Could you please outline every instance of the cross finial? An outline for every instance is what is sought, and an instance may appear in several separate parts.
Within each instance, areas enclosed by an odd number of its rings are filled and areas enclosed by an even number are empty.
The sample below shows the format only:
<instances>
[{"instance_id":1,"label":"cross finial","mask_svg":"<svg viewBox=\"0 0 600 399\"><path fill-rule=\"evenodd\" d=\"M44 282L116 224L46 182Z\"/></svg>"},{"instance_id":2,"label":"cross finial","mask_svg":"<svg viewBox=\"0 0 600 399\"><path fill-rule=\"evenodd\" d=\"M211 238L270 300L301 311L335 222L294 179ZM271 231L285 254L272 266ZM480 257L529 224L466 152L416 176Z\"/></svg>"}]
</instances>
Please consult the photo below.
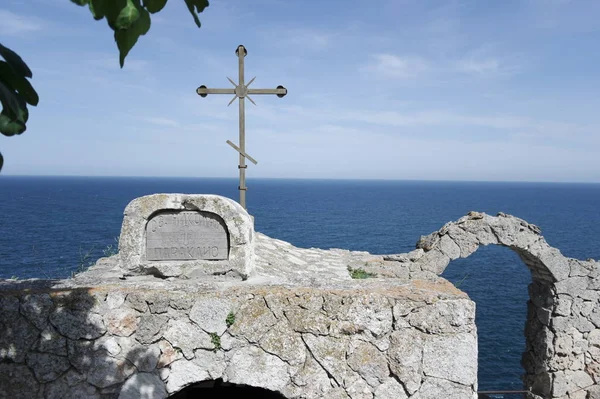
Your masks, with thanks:
<instances>
[{"instance_id":1,"label":"cross finial","mask_svg":"<svg viewBox=\"0 0 600 399\"><path fill-rule=\"evenodd\" d=\"M265 94L276 94L279 98L284 97L287 93L287 89L281 85L274 89L251 89L249 87L255 79L255 76L245 85L244 74L244 59L247 54L247 50L242 44L236 48L235 52L238 57L238 66L239 76L237 85L230 77L226 77L234 87L233 89L210 89L203 85L197 88L197 92L201 97L205 97L209 94L233 94L234 96L228 105L230 105L237 99L239 99L239 147L229 140L225 141L239 153L239 165L238 165L240 180L238 188L240 192L240 204L246 210L246 199L245 170L248 166L244 163L246 158L257 165L257 161L247 154L245 148L245 108L244 99L248 99L252 104L257 105L249 95L254 94L260 95Z\"/></svg>"}]
</instances>

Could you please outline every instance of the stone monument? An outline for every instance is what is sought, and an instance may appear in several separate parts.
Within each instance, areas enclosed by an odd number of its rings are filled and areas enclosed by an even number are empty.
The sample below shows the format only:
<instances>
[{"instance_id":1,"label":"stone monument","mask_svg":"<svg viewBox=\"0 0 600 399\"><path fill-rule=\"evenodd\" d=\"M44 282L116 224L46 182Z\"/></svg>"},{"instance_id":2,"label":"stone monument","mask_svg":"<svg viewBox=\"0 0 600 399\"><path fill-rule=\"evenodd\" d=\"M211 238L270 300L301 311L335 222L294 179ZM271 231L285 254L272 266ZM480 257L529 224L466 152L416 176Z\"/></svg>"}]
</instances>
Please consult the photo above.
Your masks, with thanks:
<instances>
[{"instance_id":1,"label":"stone monument","mask_svg":"<svg viewBox=\"0 0 600 399\"><path fill-rule=\"evenodd\" d=\"M175 277L222 276L245 279L251 274L254 267L254 232L252 219L240 205L231 199L214 195L156 194L138 198L129 203L125 210L119 244L122 266L128 275L141 274L149 274L163 278Z\"/></svg>"}]
</instances>

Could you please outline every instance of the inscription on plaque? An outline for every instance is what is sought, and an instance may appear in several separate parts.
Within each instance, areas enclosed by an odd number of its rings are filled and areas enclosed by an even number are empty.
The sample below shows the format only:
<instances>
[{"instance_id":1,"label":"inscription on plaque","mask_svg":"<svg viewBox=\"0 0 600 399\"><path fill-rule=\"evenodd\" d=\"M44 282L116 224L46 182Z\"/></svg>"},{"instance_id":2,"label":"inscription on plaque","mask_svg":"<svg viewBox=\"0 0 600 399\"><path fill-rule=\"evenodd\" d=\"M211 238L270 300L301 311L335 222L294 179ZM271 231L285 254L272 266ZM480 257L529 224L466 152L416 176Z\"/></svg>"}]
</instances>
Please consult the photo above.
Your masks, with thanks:
<instances>
[{"instance_id":1,"label":"inscription on plaque","mask_svg":"<svg viewBox=\"0 0 600 399\"><path fill-rule=\"evenodd\" d=\"M227 227L221 218L214 213L197 211L171 211L158 213L149 220L146 226L146 259L152 261L183 260L219 260L228 259L229 248Z\"/></svg>"}]
</instances>

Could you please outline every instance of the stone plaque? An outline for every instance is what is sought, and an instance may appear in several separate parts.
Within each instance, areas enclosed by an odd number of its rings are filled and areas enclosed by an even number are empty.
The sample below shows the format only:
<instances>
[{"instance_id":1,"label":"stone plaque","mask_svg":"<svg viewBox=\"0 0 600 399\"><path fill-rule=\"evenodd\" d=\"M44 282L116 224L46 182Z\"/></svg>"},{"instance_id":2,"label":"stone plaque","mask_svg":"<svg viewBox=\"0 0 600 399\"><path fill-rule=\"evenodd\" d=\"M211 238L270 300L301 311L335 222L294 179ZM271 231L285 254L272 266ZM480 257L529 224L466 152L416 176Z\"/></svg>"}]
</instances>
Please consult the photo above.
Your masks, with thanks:
<instances>
[{"instance_id":1,"label":"stone plaque","mask_svg":"<svg viewBox=\"0 0 600 399\"><path fill-rule=\"evenodd\" d=\"M146 226L146 259L150 261L191 260L221 260L228 259L229 249L228 230L221 217L211 212L193 211L163 211L150 218Z\"/></svg>"}]
</instances>

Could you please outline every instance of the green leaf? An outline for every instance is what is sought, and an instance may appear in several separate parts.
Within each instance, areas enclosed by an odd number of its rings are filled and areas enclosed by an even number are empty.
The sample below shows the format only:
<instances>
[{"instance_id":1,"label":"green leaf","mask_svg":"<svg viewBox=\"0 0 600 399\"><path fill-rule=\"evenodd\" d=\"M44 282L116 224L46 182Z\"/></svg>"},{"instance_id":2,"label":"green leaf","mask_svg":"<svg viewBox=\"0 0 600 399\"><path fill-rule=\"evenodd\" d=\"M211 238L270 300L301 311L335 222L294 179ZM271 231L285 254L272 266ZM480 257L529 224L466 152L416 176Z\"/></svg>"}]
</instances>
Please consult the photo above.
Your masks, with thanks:
<instances>
[{"instance_id":1,"label":"green leaf","mask_svg":"<svg viewBox=\"0 0 600 399\"><path fill-rule=\"evenodd\" d=\"M105 17L106 17L110 25L115 23L118 16L122 9L126 7L127 3L127 0L91 0L89 4L90 11L96 20L100 20ZM112 30L114 28L111 26Z\"/></svg>"},{"instance_id":2,"label":"green leaf","mask_svg":"<svg viewBox=\"0 0 600 399\"><path fill-rule=\"evenodd\" d=\"M208 0L185 0L185 2L187 6L189 11L193 17L196 24L200 28L201 24L199 19L197 13L201 13L205 8L209 6L209 4Z\"/></svg>"},{"instance_id":3,"label":"green leaf","mask_svg":"<svg viewBox=\"0 0 600 399\"><path fill-rule=\"evenodd\" d=\"M104 18L106 14L105 8L106 6L106 1L104 0L91 0L88 5L93 17L96 20L100 20Z\"/></svg>"},{"instance_id":4,"label":"green leaf","mask_svg":"<svg viewBox=\"0 0 600 399\"><path fill-rule=\"evenodd\" d=\"M136 22L140 17L140 12L136 6L131 0L127 0L127 4L120 12L115 22L115 27L120 30L125 30L131 28Z\"/></svg>"},{"instance_id":5,"label":"green leaf","mask_svg":"<svg viewBox=\"0 0 600 399\"><path fill-rule=\"evenodd\" d=\"M98 20L105 16L109 26L112 30L116 30L116 21L122 9L127 6L127 0L92 0L93 8L93 12L94 18Z\"/></svg>"},{"instance_id":6,"label":"green leaf","mask_svg":"<svg viewBox=\"0 0 600 399\"><path fill-rule=\"evenodd\" d=\"M19 74L22 76L30 78L32 77L32 73L27 65L18 54L4 46L0 43L0 55L5 59L9 66L13 69L15 73Z\"/></svg>"},{"instance_id":7,"label":"green leaf","mask_svg":"<svg viewBox=\"0 0 600 399\"><path fill-rule=\"evenodd\" d=\"M24 122L19 121L12 118L3 112L0 115L0 132L6 136L12 136L16 134L21 134L26 130L26 126Z\"/></svg>"},{"instance_id":8,"label":"green leaf","mask_svg":"<svg viewBox=\"0 0 600 399\"><path fill-rule=\"evenodd\" d=\"M137 42L139 36L147 34L151 24L149 12L140 7L139 12L140 13L139 18L129 29L123 30L116 30L114 35L120 54L120 63L121 69L124 65L124 61L129 52Z\"/></svg>"},{"instance_id":9,"label":"green leaf","mask_svg":"<svg viewBox=\"0 0 600 399\"><path fill-rule=\"evenodd\" d=\"M84 5L88 4L89 0L71 0L71 2L76 4L80 6L84 6Z\"/></svg>"},{"instance_id":10,"label":"green leaf","mask_svg":"<svg viewBox=\"0 0 600 399\"><path fill-rule=\"evenodd\" d=\"M149 12L153 14L158 12L162 10L166 4L168 0L143 0L143 4L144 6Z\"/></svg>"},{"instance_id":11,"label":"green leaf","mask_svg":"<svg viewBox=\"0 0 600 399\"><path fill-rule=\"evenodd\" d=\"M39 97L37 93L30 83L27 78L16 75L7 63L3 61L0 61L0 82L4 82L4 84L9 86L9 89L15 90L28 104L35 106L39 103Z\"/></svg>"},{"instance_id":12,"label":"green leaf","mask_svg":"<svg viewBox=\"0 0 600 399\"><path fill-rule=\"evenodd\" d=\"M4 161L2 154L0 152L0 171L1 171Z\"/></svg>"},{"instance_id":13,"label":"green leaf","mask_svg":"<svg viewBox=\"0 0 600 399\"><path fill-rule=\"evenodd\" d=\"M18 114L20 108L17 96L15 92L6 86L4 82L0 81L0 101L3 107L3 112L11 112L15 114Z\"/></svg>"}]
</instances>

